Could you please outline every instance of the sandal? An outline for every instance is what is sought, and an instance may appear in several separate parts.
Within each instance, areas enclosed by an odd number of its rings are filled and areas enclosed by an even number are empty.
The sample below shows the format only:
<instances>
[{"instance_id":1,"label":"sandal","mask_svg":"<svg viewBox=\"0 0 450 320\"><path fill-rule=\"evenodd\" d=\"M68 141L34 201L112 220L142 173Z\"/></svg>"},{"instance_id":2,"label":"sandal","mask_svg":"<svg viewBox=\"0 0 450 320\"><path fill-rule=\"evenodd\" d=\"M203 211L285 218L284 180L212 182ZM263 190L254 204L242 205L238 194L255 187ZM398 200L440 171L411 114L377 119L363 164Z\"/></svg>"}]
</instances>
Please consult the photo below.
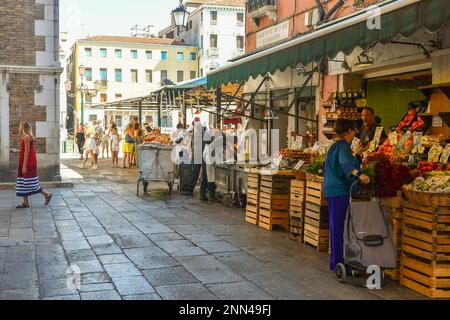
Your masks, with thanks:
<instances>
[{"instance_id":1,"label":"sandal","mask_svg":"<svg viewBox=\"0 0 450 320\"><path fill-rule=\"evenodd\" d=\"M17 204L16 209L23 209L30 208L29 204L27 207L25 204L20 204L22 205L18 205Z\"/></svg>"},{"instance_id":2,"label":"sandal","mask_svg":"<svg viewBox=\"0 0 450 320\"><path fill-rule=\"evenodd\" d=\"M46 200L45 205L45 206L49 205L50 202L52 197L52 194L50 194L50 195L45 197Z\"/></svg>"}]
</instances>

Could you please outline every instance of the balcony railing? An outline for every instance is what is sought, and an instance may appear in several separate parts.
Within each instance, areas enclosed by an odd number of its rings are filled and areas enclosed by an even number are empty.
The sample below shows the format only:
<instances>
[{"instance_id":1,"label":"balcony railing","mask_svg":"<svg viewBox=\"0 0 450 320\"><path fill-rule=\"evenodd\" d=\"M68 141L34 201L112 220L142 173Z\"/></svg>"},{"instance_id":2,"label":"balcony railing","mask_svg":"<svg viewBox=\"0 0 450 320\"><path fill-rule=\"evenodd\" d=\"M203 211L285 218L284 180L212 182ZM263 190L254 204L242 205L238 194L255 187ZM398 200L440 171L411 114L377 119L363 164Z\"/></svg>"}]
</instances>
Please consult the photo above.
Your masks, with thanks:
<instances>
[{"instance_id":1,"label":"balcony railing","mask_svg":"<svg viewBox=\"0 0 450 320\"><path fill-rule=\"evenodd\" d=\"M251 13L264 7L269 6L275 6L276 8L276 0L249 0L248 3L248 12Z\"/></svg>"},{"instance_id":2,"label":"balcony railing","mask_svg":"<svg viewBox=\"0 0 450 320\"><path fill-rule=\"evenodd\" d=\"M248 11L250 18L254 19L258 19L264 16L268 16L271 20L276 20L277 2L276 0L249 0L248 3Z\"/></svg>"}]
</instances>

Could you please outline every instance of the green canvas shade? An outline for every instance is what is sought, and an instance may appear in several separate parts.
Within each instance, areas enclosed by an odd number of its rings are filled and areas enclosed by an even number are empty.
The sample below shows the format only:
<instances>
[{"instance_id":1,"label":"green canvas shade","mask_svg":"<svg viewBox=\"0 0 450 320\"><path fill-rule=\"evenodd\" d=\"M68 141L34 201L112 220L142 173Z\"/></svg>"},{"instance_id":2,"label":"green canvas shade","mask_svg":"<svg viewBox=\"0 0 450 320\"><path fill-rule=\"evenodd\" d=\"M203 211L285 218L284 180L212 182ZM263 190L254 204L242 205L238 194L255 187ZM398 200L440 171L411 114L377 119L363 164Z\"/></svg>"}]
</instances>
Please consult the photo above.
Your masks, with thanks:
<instances>
[{"instance_id":1,"label":"green canvas shade","mask_svg":"<svg viewBox=\"0 0 450 320\"><path fill-rule=\"evenodd\" d=\"M450 21L450 0L395 0L382 3L378 6L381 13L381 29L369 29L367 21L369 17L373 17L374 11L365 10L324 25L309 33L305 34L274 47L245 57L223 68L215 70L207 75L207 88L215 87L232 82L237 83L268 74L273 74L277 71L284 71L287 67L295 68L299 65L305 66L314 61L319 64L324 58L334 59L340 51L347 55L351 54L356 47L360 47L365 50L376 41L385 44L398 36L408 37L414 34L418 29L423 28L430 32L436 32Z\"/></svg>"}]
</instances>

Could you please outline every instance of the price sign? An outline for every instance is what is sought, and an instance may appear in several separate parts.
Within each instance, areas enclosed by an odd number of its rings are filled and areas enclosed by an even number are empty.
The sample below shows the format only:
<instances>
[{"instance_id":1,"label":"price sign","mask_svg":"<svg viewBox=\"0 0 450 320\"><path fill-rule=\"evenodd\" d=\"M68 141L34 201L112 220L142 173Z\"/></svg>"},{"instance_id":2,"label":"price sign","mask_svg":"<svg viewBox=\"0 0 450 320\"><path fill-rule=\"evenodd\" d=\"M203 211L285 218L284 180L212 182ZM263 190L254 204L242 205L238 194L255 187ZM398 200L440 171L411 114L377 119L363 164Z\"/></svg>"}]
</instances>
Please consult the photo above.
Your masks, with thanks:
<instances>
[{"instance_id":1,"label":"price sign","mask_svg":"<svg viewBox=\"0 0 450 320\"><path fill-rule=\"evenodd\" d=\"M432 127L442 127L443 125L443 119L439 116L433 116L432 121Z\"/></svg>"},{"instance_id":2,"label":"price sign","mask_svg":"<svg viewBox=\"0 0 450 320\"><path fill-rule=\"evenodd\" d=\"M305 162L304 160L300 160L297 164L294 169L295 170L297 171L301 169Z\"/></svg>"},{"instance_id":3,"label":"price sign","mask_svg":"<svg viewBox=\"0 0 450 320\"><path fill-rule=\"evenodd\" d=\"M423 133L421 132L414 132L413 136L414 142L414 147L415 149L419 149L420 147L421 146Z\"/></svg>"},{"instance_id":4,"label":"price sign","mask_svg":"<svg viewBox=\"0 0 450 320\"><path fill-rule=\"evenodd\" d=\"M303 136L297 136L295 141L292 147L293 150L301 150L303 146Z\"/></svg>"},{"instance_id":5,"label":"price sign","mask_svg":"<svg viewBox=\"0 0 450 320\"><path fill-rule=\"evenodd\" d=\"M354 153L356 153L360 144L360 139L358 138L354 138L351 145L351 148Z\"/></svg>"},{"instance_id":6,"label":"price sign","mask_svg":"<svg viewBox=\"0 0 450 320\"><path fill-rule=\"evenodd\" d=\"M379 145L382 133L383 133L384 128L382 126L378 126L380 127L377 127L375 132L373 142L377 145Z\"/></svg>"},{"instance_id":7,"label":"price sign","mask_svg":"<svg viewBox=\"0 0 450 320\"><path fill-rule=\"evenodd\" d=\"M450 154L450 143L448 143L445 148L441 156L440 161L442 163L448 163L448 161Z\"/></svg>"},{"instance_id":8,"label":"price sign","mask_svg":"<svg viewBox=\"0 0 450 320\"><path fill-rule=\"evenodd\" d=\"M407 131L403 136L398 143L397 148L398 149L404 148L403 147L410 137L411 137L412 133L409 131Z\"/></svg>"},{"instance_id":9,"label":"price sign","mask_svg":"<svg viewBox=\"0 0 450 320\"><path fill-rule=\"evenodd\" d=\"M443 151L443 148L437 143L435 143L431 148L428 155L428 161L431 162L437 162L439 161L439 157Z\"/></svg>"},{"instance_id":10,"label":"price sign","mask_svg":"<svg viewBox=\"0 0 450 320\"><path fill-rule=\"evenodd\" d=\"M277 155L276 157L275 155L272 161L273 166L275 167L279 167L283 158L283 156L281 155Z\"/></svg>"},{"instance_id":11,"label":"price sign","mask_svg":"<svg viewBox=\"0 0 450 320\"><path fill-rule=\"evenodd\" d=\"M388 135L389 140L391 146L395 146L397 143L398 142L397 133L396 131L392 132Z\"/></svg>"}]
</instances>

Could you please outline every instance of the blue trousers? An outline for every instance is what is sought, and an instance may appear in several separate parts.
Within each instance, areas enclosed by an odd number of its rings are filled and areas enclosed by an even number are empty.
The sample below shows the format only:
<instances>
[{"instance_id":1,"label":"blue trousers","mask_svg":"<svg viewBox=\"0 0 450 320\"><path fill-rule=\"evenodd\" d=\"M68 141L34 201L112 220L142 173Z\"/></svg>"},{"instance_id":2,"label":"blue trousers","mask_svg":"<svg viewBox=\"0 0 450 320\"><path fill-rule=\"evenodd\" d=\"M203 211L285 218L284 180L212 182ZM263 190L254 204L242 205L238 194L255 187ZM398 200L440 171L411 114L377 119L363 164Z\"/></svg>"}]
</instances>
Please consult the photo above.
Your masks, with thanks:
<instances>
[{"instance_id":1,"label":"blue trousers","mask_svg":"<svg viewBox=\"0 0 450 320\"><path fill-rule=\"evenodd\" d=\"M346 216L349 205L349 196L340 196L338 197L331 197L327 198L328 203L329 215L329 220L331 244L330 270L334 272L337 264L344 263L344 229Z\"/></svg>"}]
</instances>

